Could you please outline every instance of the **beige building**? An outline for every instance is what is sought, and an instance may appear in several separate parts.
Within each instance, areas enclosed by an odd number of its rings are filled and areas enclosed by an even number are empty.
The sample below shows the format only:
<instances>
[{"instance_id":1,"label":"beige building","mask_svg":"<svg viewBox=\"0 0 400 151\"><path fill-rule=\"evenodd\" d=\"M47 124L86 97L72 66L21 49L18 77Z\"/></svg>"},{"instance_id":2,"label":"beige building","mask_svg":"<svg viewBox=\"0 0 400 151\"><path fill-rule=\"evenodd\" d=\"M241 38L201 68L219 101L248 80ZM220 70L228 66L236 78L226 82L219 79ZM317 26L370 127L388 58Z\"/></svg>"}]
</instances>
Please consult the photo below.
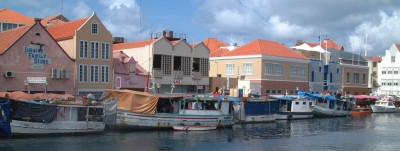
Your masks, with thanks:
<instances>
[{"instance_id":1,"label":"beige building","mask_svg":"<svg viewBox=\"0 0 400 151\"><path fill-rule=\"evenodd\" d=\"M222 76L220 77L239 78L237 90L238 89L243 92L243 97L250 93L264 96L269 95L290 93L288 94L294 94L296 90L309 91L308 80L308 65L309 59L297 53L280 43L258 39L240 47L234 46L226 46L218 48L218 50L212 50L210 57L210 76L215 77Z\"/></svg>"},{"instance_id":2,"label":"beige building","mask_svg":"<svg viewBox=\"0 0 400 151\"><path fill-rule=\"evenodd\" d=\"M184 35L176 36L174 37L173 31L163 31L162 36L153 38L148 40L138 41L125 43L113 44L114 51L122 51L129 56L135 58L138 64L139 64L151 75L148 81L148 92L158 93L162 93L166 92L171 93L191 93L200 92L198 93L208 92L209 86L209 50L202 42L197 44L188 44Z\"/></svg>"},{"instance_id":3,"label":"beige building","mask_svg":"<svg viewBox=\"0 0 400 151\"><path fill-rule=\"evenodd\" d=\"M52 36L71 58L75 60L75 65L74 69L76 74L70 76L75 79L74 83L76 90L75 95L86 95L90 92L96 96L100 96L104 89L111 89L113 86L112 51L112 36L94 12L90 17L88 17L48 27L47 29ZM57 69L52 72L56 73L59 72Z\"/></svg>"}]
</instances>

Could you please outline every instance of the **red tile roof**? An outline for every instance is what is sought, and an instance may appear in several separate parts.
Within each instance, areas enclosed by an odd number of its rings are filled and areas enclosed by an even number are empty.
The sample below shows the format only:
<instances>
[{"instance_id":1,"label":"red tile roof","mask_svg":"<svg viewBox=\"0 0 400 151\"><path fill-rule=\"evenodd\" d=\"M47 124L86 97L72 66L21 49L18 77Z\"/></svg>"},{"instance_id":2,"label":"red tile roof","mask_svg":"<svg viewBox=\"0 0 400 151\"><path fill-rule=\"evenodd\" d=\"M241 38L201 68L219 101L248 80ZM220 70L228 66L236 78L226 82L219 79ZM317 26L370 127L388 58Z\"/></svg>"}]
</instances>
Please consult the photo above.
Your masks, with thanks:
<instances>
[{"instance_id":1,"label":"red tile roof","mask_svg":"<svg viewBox=\"0 0 400 151\"><path fill-rule=\"evenodd\" d=\"M325 40L321 41L321 46L322 48L326 49L326 45L329 49L330 48L338 50L344 50L344 47L336 44L333 40L329 39L327 40ZM301 42L296 43L296 46L298 46L304 43L305 43L312 47L318 46L319 44L307 42L299 41Z\"/></svg>"},{"instance_id":2,"label":"red tile roof","mask_svg":"<svg viewBox=\"0 0 400 151\"><path fill-rule=\"evenodd\" d=\"M58 24L68 22L70 21L62 15L60 14L56 15L53 15L48 17L44 19L42 19L41 24L45 26L48 26L46 25L51 24L52 26L56 25L60 25Z\"/></svg>"},{"instance_id":3,"label":"red tile roof","mask_svg":"<svg viewBox=\"0 0 400 151\"><path fill-rule=\"evenodd\" d=\"M6 8L0 10L0 22L18 23L25 24L34 24L34 19L24 15L16 12L10 9Z\"/></svg>"},{"instance_id":4,"label":"red tile roof","mask_svg":"<svg viewBox=\"0 0 400 151\"><path fill-rule=\"evenodd\" d=\"M400 50L400 44L395 44L398 50L399 52Z\"/></svg>"},{"instance_id":5,"label":"red tile roof","mask_svg":"<svg viewBox=\"0 0 400 151\"><path fill-rule=\"evenodd\" d=\"M33 25L27 25L22 27L9 30L8 30L4 32L0 32L0 54L2 54L9 48L29 30Z\"/></svg>"},{"instance_id":6,"label":"red tile roof","mask_svg":"<svg viewBox=\"0 0 400 151\"><path fill-rule=\"evenodd\" d=\"M383 59L379 56L375 56L377 57L368 57L368 60L370 60L374 62L381 62L382 60Z\"/></svg>"},{"instance_id":7,"label":"red tile roof","mask_svg":"<svg viewBox=\"0 0 400 151\"><path fill-rule=\"evenodd\" d=\"M229 46L228 44L223 42L218 39L214 38L208 38L204 40L203 39L203 43L210 49L210 54L215 51L219 50L220 47L224 47Z\"/></svg>"},{"instance_id":8,"label":"red tile roof","mask_svg":"<svg viewBox=\"0 0 400 151\"><path fill-rule=\"evenodd\" d=\"M48 31L55 40L58 41L74 38L72 37L75 36L75 31L79 29L89 18L90 17L86 17L81 19L80 19L69 22L55 26L48 27L47 29Z\"/></svg>"},{"instance_id":9,"label":"red tile roof","mask_svg":"<svg viewBox=\"0 0 400 151\"><path fill-rule=\"evenodd\" d=\"M209 56L212 57L220 57L224 55L229 52L229 50L225 48L219 48L218 50L214 50L212 53L211 51Z\"/></svg>"},{"instance_id":10,"label":"red tile roof","mask_svg":"<svg viewBox=\"0 0 400 151\"><path fill-rule=\"evenodd\" d=\"M263 55L272 56L283 57L287 58L304 59L306 60L309 59L300 54L296 53L296 52L280 43L266 40L257 39L257 40L251 42L234 50L230 51L223 55L224 56L233 56L254 55Z\"/></svg>"},{"instance_id":11,"label":"red tile roof","mask_svg":"<svg viewBox=\"0 0 400 151\"><path fill-rule=\"evenodd\" d=\"M132 48L137 48L144 47L151 44L152 43L158 39L149 39L147 40L138 41L123 43L113 44L113 51Z\"/></svg>"}]
</instances>

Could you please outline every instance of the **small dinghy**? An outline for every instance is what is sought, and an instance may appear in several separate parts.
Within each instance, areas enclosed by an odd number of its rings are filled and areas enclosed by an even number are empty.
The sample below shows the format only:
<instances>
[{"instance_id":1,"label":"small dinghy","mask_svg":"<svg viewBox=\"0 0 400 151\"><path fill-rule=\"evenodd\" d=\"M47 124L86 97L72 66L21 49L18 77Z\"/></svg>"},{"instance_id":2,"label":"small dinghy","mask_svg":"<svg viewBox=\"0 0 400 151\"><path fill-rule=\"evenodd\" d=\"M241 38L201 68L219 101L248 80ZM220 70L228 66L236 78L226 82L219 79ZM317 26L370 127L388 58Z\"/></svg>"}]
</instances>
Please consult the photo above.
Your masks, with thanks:
<instances>
[{"instance_id":1,"label":"small dinghy","mask_svg":"<svg viewBox=\"0 0 400 151\"><path fill-rule=\"evenodd\" d=\"M198 124L196 125L177 125L173 126L173 129L177 131L202 131L213 130L217 129L217 126L203 125Z\"/></svg>"}]
</instances>

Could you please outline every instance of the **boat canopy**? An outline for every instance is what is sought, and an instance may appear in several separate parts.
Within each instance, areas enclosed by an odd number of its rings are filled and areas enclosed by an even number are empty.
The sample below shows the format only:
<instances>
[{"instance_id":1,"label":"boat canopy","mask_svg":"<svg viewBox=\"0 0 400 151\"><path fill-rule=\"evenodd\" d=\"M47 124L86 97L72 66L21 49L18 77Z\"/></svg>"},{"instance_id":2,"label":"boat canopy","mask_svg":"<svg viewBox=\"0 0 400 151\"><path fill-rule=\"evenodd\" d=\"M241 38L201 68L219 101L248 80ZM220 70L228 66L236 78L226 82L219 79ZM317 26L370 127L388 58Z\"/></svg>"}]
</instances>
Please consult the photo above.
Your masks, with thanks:
<instances>
[{"instance_id":1,"label":"boat canopy","mask_svg":"<svg viewBox=\"0 0 400 151\"><path fill-rule=\"evenodd\" d=\"M278 95L271 95L268 97L275 99L288 101L292 101L295 99L292 97L290 97Z\"/></svg>"},{"instance_id":2,"label":"boat canopy","mask_svg":"<svg viewBox=\"0 0 400 151\"><path fill-rule=\"evenodd\" d=\"M107 100L111 98L117 98L117 108L121 110L127 110L132 112L150 114L155 114L156 112L157 103L159 99L159 97L154 95L152 95L146 92L142 92L129 90L119 90L105 89L102 95L101 99L103 100ZM181 96L176 96L179 97Z\"/></svg>"}]
</instances>

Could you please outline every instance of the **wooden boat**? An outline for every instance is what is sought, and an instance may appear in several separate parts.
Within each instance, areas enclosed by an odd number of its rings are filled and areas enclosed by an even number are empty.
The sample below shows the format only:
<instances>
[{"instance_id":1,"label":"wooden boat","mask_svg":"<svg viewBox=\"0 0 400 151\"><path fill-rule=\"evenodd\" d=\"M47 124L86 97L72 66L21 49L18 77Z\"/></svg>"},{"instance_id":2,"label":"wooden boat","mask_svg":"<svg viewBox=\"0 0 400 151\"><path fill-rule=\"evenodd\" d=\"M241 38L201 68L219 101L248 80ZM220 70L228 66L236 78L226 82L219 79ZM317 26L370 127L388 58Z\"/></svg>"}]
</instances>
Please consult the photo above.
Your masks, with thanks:
<instances>
[{"instance_id":1,"label":"wooden boat","mask_svg":"<svg viewBox=\"0 0 400 151\"><path fill-rule=\"evenodd\" d=\"M315 106L314 109L314 115L318 117L336 117L347 116L351 114L352 110L354 107L354 103L347 101L344 99L338 99L332 96L328 95L319 95L315 94L316 98L317 96L317 101Z\"/></svg>"},{"instance_id":2,"label":"wooden boat","mask_svg":"<svg viewBox=\"0 0 400 151\"><path fill-rule=\"evenodd\" d=\"M392 100L392 99L393 98L386 97L382 98L382 99L375 102L375 105L371 105L371 110L372 108L373 113L392 113L399 112L400 110L399 108L395 106Z\"/></svg>"},{"instance_id":3,"label":"wooden boat","mask_svg":"<svg viewBox=\"0 0 400 151\"><path fill-rule=\"evenodd\" d=\"M213 130L217 129L217 126L213 126L201 125L190 125L192 126L186 125L174 125L173 128L173 130L180 131L202 131Z\"/></svg>"},{"instance_id":4,"label":"wooden boat","mask_svg":"<svg viewBox=\"0 0 400 151\"><path fill-rule=\"evenodd\" d=\"M279 102L279 110L276 119L278 120L299 119L311 118L313 117L313 113L315 102L315 98L309 96L312 96L307 94L309 93L302 92L298 92L300 93L297 95L284 95L286 96L280 95L271 95L270 98L277 99Z\"/></svg>"},{"instance_id":5,"label":"wooden boat","mask_svg":"<svg viewBox=\"0 0 400 151\"><path fill-rule=\"evenodd\" d=\"M106 105L106 123L112 128L135 129L173 129L173 125L194 125L198 123L201 125L215 125L218 127L232 127L234 124L232 108L232 102L227 100L211 98L204 96L195 96L183 94L162 94L153 95L148 93L128 90L107 90L104 91L102 98ZM116 102L115 111L109 110L107 106L114 106L112 102Z\"/></svg>"},{"instance_id":6,"label":"wooden boat","mask_svg":"<svg viewBox=\"0 0 400 151\"><path fill-rule=\"evenodd\" d=\"M11 101L13 111L11 112L12 124L11 122L12 135L36 135L50 134L73 133L88 133L103 132L106 125L103 122L103 105L79 105L57 104L37 104L32 102L20 101L15 101Z\"/></svg>"},{"instance_id":7,"label":"wooden boat","mask_svg":"<svg viewBox=\"0 0 400 151\"><path fill-rule=\"evenodd\" d=\"M241 98L243 99L235 98L227 98L233 100L234 100L233 108L234 110L234 116L237 123L247 123L266 122L270 122L275 121L277 114L279 110L279 103L277 99L267 99L245 98Z\"/></svg>"},{"instance_id":8,"label":"wooden boat","mask_svg":"<svg viewBox=\"0 0 400 151\"><path fill-rule=\"evenodd\" d=\"M371 105L375 104L375 103L378 98L379 97L374 96L362 95L355 95L350 97L344 98L352 102L356 105L352 110L351 114L371 114L372 112Z\"/></svg>"}]
</instances>

